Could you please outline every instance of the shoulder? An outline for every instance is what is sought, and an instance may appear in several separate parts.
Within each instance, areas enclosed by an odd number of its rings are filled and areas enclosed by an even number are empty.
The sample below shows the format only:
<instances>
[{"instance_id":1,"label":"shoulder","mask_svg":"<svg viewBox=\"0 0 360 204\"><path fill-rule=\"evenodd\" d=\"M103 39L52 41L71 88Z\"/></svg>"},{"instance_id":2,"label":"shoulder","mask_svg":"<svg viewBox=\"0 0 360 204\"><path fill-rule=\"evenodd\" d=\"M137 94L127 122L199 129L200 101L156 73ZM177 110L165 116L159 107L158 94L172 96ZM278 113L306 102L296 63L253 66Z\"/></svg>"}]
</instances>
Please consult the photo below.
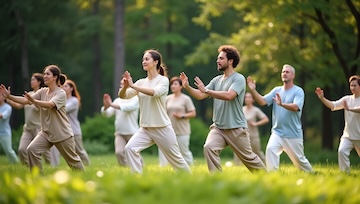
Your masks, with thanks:
<instances>
[{"instance_id":1,"label":"shoulder","mask_svg":"<svg viewBox=\"0 0 360 204\"><path fill-rule=\"evenodd\" d=\"M74 96L72 96L68 99L67 100L69 101L78 103L78 99Z\"/></svg>"},{"instance_id":2,"label":"shoulder","mask_svg":"<svg viewBox=\"0 0 360 204\"><path fill-rule=\"evenodd\" d=\"M296 85L294 87L294 91L297 93L304 94L304 92L302 88Z\"/></svg>"},{"instance_id":3,"label":"shoulder","mask_svg":"<svg viewBox=\"0 0 360 204\"><path fill-rule=\"evenodd\" d=\"M192 101L190 97L187 95L183 93L181 94L182 98L184 98L186 100Z\"/></svg>"},{"instance_id":4,"label":"shoulder","mask_svg":"<svg viewBox=\"0 0 360 204\"><path fill-rule=\"evenodd\" d=\"M162 82L166 82L169 83L169 78L165 76L163 76L159 74L158 77L160 77L160 81Z\"/></svg>"},{"instance_id":5,"label":"shoulder","mask_svg":"<svg viewBox=\"0 0 360 204\"><path fill-rule=\"evenodd\" d=\"M234 73L234 78L237 79L245 80L245 77L241 74L237 72Z\"/></svg>"},{"instance_id":6,"label":"shoulder","mask_svg":"<svg viewBox=\"0 0 360 204\"><path fill-rule=\"evenodd\" d=\"M10 104L6 103L4 103L4 108L8 110L11 110L12 108Z\"/></svg>"}]
</instances>

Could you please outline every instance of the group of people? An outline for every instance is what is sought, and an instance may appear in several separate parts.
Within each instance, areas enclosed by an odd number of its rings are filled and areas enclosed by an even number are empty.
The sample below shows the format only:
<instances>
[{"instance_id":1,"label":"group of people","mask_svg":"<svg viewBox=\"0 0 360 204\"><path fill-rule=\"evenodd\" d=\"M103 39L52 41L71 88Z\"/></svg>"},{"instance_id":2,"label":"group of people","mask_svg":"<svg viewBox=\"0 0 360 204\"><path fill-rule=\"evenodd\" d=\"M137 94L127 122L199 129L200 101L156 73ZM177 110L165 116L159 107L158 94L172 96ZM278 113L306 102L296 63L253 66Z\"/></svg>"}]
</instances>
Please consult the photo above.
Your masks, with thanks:
<instances>
[{"instance_id":1,"label":"group of people","mask_svg":"<svg viewBox=\"0 0 360 204\"><path fill-rule=\"evenodd\" d=\"M240 54L234 46L228 45L218 47L217 68L222 74L215 77L206 86L198 76L194 78L195 89L190 84L187 76L183 71L179 77L168 79L166 68L163 63L161 54L156 50L145 50L142 61L143 69L147 72L147 76L134 82L128 70L122 76L118 97L113 101L109 94L104 94L103 101L102 114L107 117L115 115L115 152L120 165L129 166L132 173L142 173L144 164L140 152L156 143L159 149L160 166L170 165L177 171L192 173L190 167L193 163L193 157L189 148L190 134L190 126L189 119L196 116L195 107L189 96L182 93L183 88L192 96L198 100L213 98L213 112L212 123L204 145L204 155L210 172L222 171L220 160L220 153L227 145L233 150L235 159L242 163L251 171L275 171L279 169L280 156L284 150L297 168L306 172L312 172L313 168L304 154L303 137L301 118L305 95L302 88L294 84L295 70L290 64L284 64L281 73L282 86L275 87L264 96L258 93L256 89L256 83L250 76L246 78L234 70L240 61ZM24 142L21 146L26 148L28 156L28 165L32 167L37 166L41 168L41 155L47 156L51 146L55 145L72 169L84 170L83 162L89 164L88 157L81 144L81 131L70 125L72 119L77 118L76 113L72 116L66 115L66 111L79 107L80 101L76 93L76 86L71 82L61 90L60 86L66 82L58 67L51 65L44 69L44 80L47 87L36 90L32 93L25 92L24 97L13 96L4 85L0 85L0 111L3 109L1 101L3 97L18 104L31 105L40 110L40 131L36 130L37 136ZM346 96L337 101L330 101L325 98L322 90L318 87L315 92L321 101L328 107L333 110L345 109L345 128L339 147L339 165L341 171L350 172L349 154L354 147L360 156L360 77L352 76L349 80L352 95ZM257 127L268 122L268 117L259 109L253 105L255 100L260 106L272 106L272 128L265 154L261 151ZM6 149L10 161L16 162L13 150ZM66 102L71 97L78 100L67 107ZM8 119L9 115L8 110L6 114L0 113L0 119ZM0 134L2 145L6 142ZM168 95L169 85L173 94ZM26 159L22 155L21 160L26 164ZM138 114L140 118L138 123Z\"/></svg>"},{"instance_id":2,"label":"group of people","mask_svg":"<svg viewBox=\"0 0 360 204\"><path fill-rule=\"evenodd\" d=\"M15 96L11 94L10 87L6 88L2 83L0 86L0 102L5 103L5 99L10 104L6 104L12 113L10 105L16 108L24 108L25 112L25 122L19 146L19 156L21 163L28 166L32 169L36 167L42 170L42 164L41 157L44 156L46 163L57 165L58 158L50 153L55 150L60 152L69 166L75 170L85 170L83 162L88 165L90 161L86 152L82 144L81 130L77 116L80 105L80 96L73 81L67 79L58 66L54 65L50 65L44 68L43 74L36 73L32 76L30 84L33 91L27 92L25 91L23 96ZM17 157L11 146L11 128L8 135L0 135L0 138L7 138L8 143L2 143L3 148L6 149L6 154L11 162L17 162ZM49 151L52 147L57 149ZM6 119L10 117L7 114Z\"/></svg>"}]
</instances>

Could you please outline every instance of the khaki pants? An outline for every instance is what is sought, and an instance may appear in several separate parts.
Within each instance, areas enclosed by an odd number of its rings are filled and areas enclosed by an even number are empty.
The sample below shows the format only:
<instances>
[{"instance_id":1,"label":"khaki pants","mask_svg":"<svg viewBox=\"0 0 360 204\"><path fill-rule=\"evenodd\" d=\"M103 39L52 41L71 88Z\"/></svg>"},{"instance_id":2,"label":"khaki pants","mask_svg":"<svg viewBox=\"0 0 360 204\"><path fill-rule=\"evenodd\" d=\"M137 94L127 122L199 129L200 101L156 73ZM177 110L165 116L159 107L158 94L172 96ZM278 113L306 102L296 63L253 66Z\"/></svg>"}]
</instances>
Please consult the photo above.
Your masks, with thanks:
<instances>
[{"instance_id":1,"label":"khaki pants","mask_svg":"<svg viewBox=\"0 0 360 204\"><path fill-rule=\"evenodd\" d=\"M75 144L75 148L76 152L80 157L84 165L90 165L90 160L88 155L84 147L83 148L82 136L80 135L76 135L74 136ZM59 165L60 163L60 153L58 149L54 146L50 148L51 160L51 165L54 167Z\"/></svg>"},{"instance_id":2,"label":"khaki pants","mask_svg":"<svg viewBox=\"0 0 360 204\"><path fill-rule=\"evenodd\" d=\"M247 129L243 128L227 129L218 129L215 125L211 125L206 141L204 145L204 155L208 165L209 172L218 171L222 171L219 154L228 144L233 151L239 158L242 162L250 171L261 170L265 170L265 166L259 157L252 151L249 138Z\"/></svg>"},{"instance_id":3,"label":"khaki pants","mask_svg":"<svg viewBox=\"0 0 360 204\"><path fill-rule=\"evenodd\" d=\"M164 154L166 158L175 171L182 171L192 173L188 165L182 156L180 152L175 133L171 125L164 127L149 128L141 127L131 138L125 147L125 153L132 173L142 173L143 165L141 161L141 157L140 152L145 149L151 146L155 143L158 147Z\"/></svg>"},{"instance_id":4,"label":"khaki pants","mask_svg":"<svg viewBox=\"0 0 360 204\"><path fill-rule=\"evenodd\" d=\"M261 160L265 163L265 161L266 161L264 152L261 149L261 144L259 136L251 136L250 134L250 140L252 151L259 156ZM235 165L239 165L242 164L240 160L236 155L234 152L234 163Z\"/></svg>"},{"instance_id":5,"label":"khaki pants","mask_svg":"<svg viewBox=\"0 0 360 204\"><path fill-rule=\"evenodd\" d=\"M64 158L71 169L76 170L85 170L85 169L81 160L78 154L76 153L75 148L75 142L74 137L71 137L60 142L54 143L50 142L46 139L44 131L40 131L36 137L34 139L29 145L27 148L28 152L28 156L30 169L31 169L36 166L37 167L41 170L42 170L41 155L42 154L46 151L48 151L54 144Z\"/></svg>"},{"instance_id":6,"label":"khaki pants","mask_svg":"<svg viewBox=\"0 0 360 204\"><path fill-rule=\"evenodd\" d=\"M290 159L297 168L302 170L306 172L311 172L313 171L312 167L310 163L304 154L303 140L301 137L300 139L284 138L272 133L269 139L266 149L266 162L268 171L275 171L279 170L280 156L284 150Z\"/></svg>"},{"instance_id":7,"label":"khaki pants","mask_svg":"<svg viewBox=\"0 0 360 204\"><path fill-rule=\"evenodd\" d=\"M25 165L29 166L29 164L27 152L27 148L28 146L35 137L40 130L41 129L34 129L32 130L24 128L21 137L19 144L18 153L21 163ZM50 164L51 159L50 155L50 151L46 151L43 155L44 158L46 163L49 164Z\"/></svg>"},{"instance_id":8,"label":"khaki pants","mask_svg":"<svg viewBox=\"0 0 360 204\"><path fill-rule=\"evenodd\" d=\"M341 137L340 143L338 149L338 160L340 171L344 171L345 172L350 173L350 162L349 158L351 150L355 148L355 149L359 157L360 155L360 140L351 140L345 137Z\"/></svg>"},{"instance_id":9,"label":"khaki pants","mask_svg":"<svg viewBox=\"0 0 360 204\"><path fill-rule=\"evenodd\" d=\"M115 154L117 158L119 165L124 166L128 166L128 164L125 153L125 147L128 142L132 136L133 135L123 135L117 134L116 133L114 142L115 146Z\"/></svg>"}]
</instances>

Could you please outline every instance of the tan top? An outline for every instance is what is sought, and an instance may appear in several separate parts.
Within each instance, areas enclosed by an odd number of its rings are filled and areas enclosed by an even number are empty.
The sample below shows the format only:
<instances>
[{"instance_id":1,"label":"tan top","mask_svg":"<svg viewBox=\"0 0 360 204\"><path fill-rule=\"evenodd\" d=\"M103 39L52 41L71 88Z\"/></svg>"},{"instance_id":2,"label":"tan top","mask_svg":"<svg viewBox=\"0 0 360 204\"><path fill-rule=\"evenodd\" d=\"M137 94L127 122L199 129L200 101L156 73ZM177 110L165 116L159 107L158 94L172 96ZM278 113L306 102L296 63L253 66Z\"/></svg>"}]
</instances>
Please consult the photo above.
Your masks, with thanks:
<instances>
[{"instance_id":1,"label":"tan top","mask_svg":"<svg viewBox=\"0 0 360 204\"><path fill-rule=\"evenodd\" d=\"M50 142L59 142L67 139L72 136L73 136L73 132L70 125L69 121L66 115L66 94L64 90L58 87L51 93L48 92L50 88L42 88L32 95L35 99L43 101L49 101L54 103L55 107L51 109L44 108L40 108L41 131L43 131L47 137Z\"/></svg>"},{"instance_id":2,"label":"tan top","mask_svg":"<svg viewBox=\"0 0 360 204\"><path fill-rule=\"evenodd\" d=\"M250 109L245 106L243 106L243 110L245 117L247 121L253 121L255 122L264 118L265 116L266 118L266 114L261 111L258 107L254 106L251 108ZM259 131L257 126L253 126L248 123L248 129L250 137L259 137Z\"/></svg>"},{"instance_id":3,"label":"tan top","mask_svg":"<svg viewBox=\"0 0 360 204\"><path fill-rule=\"evenodd\" d=\"M140 115L140 123L139 121L141 127L164 127L171 124L171 122L166 112L165 102L169 87L169 79L159 74L158 76L151 80L147 78L140 79L134 83L136 84L134 85L149 88L154 88L154 96L150 96L137 91L129 87L126 91L125 99L129 99L137 95L138 95L139 99ZM121 90L120 88L119 94Z\"/></svg>"},{"instance_id":4,"label":"tan top","mask_svg":"<svg viewBox=\"0 0 360 204\"><path fill-rule=\"evenodd\" d=\"M356 113L351 111L344 110L345 128L344 126L343 135L341 136L354 140L360 140L360 113ZM355 98L354 95L347 95L336 101L333 101L334 106L332 109L333 111L338 110L344 109L344 101L348 101L347 102L349 109L360 108L360 97Z\"/></svg>"},{"instance_id":5,"label":"tan top","mask_svg":"<svg viewBox=\"0 0 360 204\"><path fill-rule=\"evenodd\" d=\"M184 94L182 94L176 98L174 94L171 94L167 96L166 101L166 105L167 113L170 118L172 125L173 128L177 136L178 135L190 135L191 131L190 122L189 118L181 118L179 119L173 116L173 113L178 112L184 114L191 111L195 110L195 107L190 97Z\"/></svg>"},{"instance_id":6,"label":"tan top","mask_svg":"<svg viewBox=\"0 0 360 204\"><path fill-rule=\"evenodd\" d=\"M41 125L40 120L40 109L36 106L32 104L33 105L25 105L24 108L24 113L25 121L24 128L29 130L40 129ZM31 91L29 92L27 92L31 95L32 95L36 92Z\"/></svg>"}]
</instances>

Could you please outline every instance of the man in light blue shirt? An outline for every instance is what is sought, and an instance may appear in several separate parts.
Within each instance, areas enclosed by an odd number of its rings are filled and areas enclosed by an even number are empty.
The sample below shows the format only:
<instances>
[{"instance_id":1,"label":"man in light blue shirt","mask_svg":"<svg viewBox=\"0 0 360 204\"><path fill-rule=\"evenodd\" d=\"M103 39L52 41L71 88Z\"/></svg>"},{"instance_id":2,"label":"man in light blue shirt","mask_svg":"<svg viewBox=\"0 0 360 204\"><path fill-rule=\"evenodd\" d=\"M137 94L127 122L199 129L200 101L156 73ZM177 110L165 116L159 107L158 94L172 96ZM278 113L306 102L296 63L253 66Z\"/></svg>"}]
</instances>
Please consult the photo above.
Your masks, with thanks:
<instances>
[{"instance_id":1,"label":"man in light blue shirt","mask_svg":"<svg viewBox=\"0 0 360 204\"><path fill-rule=\"evenodd\" d=\"M247 79L248 86L256 101L261 105L273 105L272 118L272 133L269 139L266 149L266 164L269 171L274 171L279 169L280 158L280 154L285 151L295 166L300 169L306 172L312 172L313 170L311 164L304 155L303 138L303 134L301 121L301 117L304 101L304 92L302 88L294 84L295 70L291 65L285 64L280 75L284 86L279 86L272 89L269 93L264 96L260 95L256 90L256 83L249 76Z\"/></svg>"}]
</instances>

